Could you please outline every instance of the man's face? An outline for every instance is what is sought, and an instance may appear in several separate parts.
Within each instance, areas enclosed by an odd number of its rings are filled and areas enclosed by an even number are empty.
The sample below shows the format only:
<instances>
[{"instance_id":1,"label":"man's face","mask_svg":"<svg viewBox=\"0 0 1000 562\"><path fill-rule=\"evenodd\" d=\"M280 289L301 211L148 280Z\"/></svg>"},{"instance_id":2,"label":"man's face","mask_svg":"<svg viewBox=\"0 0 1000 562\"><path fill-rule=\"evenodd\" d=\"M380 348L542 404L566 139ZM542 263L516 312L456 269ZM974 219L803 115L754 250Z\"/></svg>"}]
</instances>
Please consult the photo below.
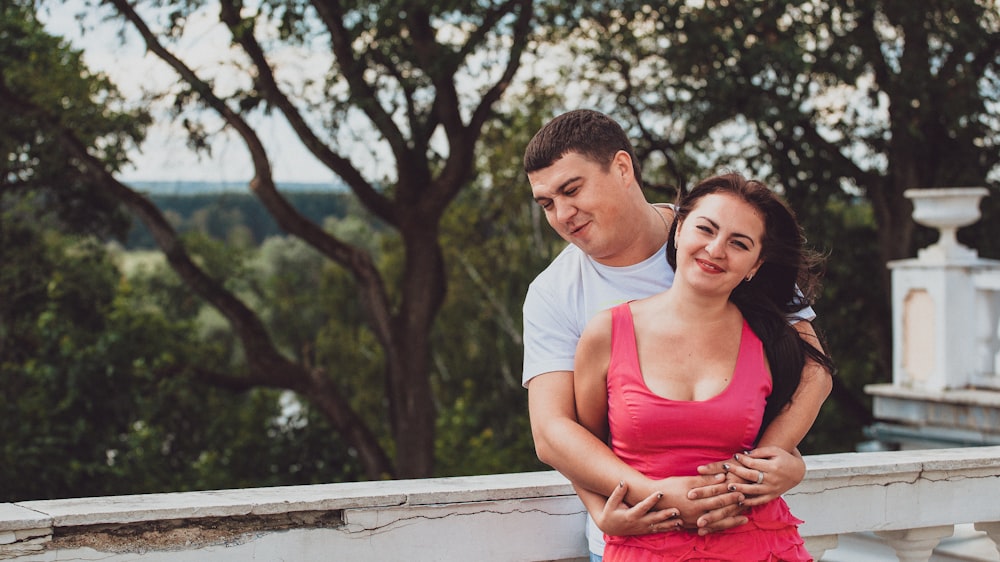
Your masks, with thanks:
<instances>
[{"instance_id":1,"label":"man's face","mask_svg":"<svg viewBox=\"0 0 1000 562\"><path fill-rule=\"evenodd\" d=\"M623 212L627 207L628 188L635 181L630 160L626 152L619 152L608 169L574 152L569 152L548 167L528 174L534 199L544 210L549 224L562 238L579 247L586 253L606 265L631 265L627 263L616 263L616 259L631 241L622 233L628 231L623 223Z\"/></svg>"}]
</instances>

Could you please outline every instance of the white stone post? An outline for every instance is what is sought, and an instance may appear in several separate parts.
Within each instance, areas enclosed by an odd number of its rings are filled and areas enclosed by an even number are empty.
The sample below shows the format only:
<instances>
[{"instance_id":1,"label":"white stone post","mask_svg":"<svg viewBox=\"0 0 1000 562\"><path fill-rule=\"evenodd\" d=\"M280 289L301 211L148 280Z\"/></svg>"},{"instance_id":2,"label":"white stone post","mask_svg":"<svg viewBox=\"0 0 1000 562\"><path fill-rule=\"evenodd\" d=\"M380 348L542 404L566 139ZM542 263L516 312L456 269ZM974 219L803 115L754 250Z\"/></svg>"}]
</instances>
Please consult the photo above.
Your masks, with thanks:
<instances>
[{"instance_id":1,"label":"white stone post","mask_svg":"<svg viewBox=\"0 0 1000 562\"><path fill-rule=\"evenodd\" d=\"M980 199L989 192L984 188L948 188L944 189L910 189L903 194L914 203L913 217L916 222L939 229L941 233L938 242L919 251L917 258L891 262L892 279L893 349L893 386L931 392L964 387L984 368L982 337L977 331L983 330L982 302L978 302L973 274L986 268L996 268L997 261L979 259L975 250L958 243L955 233L958 228L974 223L980 216L978 206Z\"/></svg>"}]
</instances>

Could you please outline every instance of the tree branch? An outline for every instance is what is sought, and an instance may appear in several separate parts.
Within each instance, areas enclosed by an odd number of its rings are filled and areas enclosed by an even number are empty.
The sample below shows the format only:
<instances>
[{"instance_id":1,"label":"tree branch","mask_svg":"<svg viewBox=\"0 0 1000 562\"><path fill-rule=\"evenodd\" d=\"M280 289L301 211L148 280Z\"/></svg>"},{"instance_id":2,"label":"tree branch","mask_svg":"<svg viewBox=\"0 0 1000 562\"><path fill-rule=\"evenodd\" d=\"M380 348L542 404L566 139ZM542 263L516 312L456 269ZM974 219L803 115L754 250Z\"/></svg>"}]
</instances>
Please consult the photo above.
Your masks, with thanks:
<instances>
[{"instance_id":1,"label":"tree branch","mask_svg":"<svg viewBox=\"0 0 1000 562\"><path fill-rule=\"evenodd\" d=\"M272 215L283 230L303 240L326 256L349 269L358 281L372 326L379 338L384 342L390 341L392 336L389 319L390 305L381 276L367 253L330 235L298 212L276 189L265 150L256 133L243 118L230 109L225 102L215 95L210 86L199 78L191 69L166 49L161 44L142 19L131 7L126 0L110 0L133 25L144 39L148 48L166 62L189 84L198 92L202 100L235 129L247 145L254 163L255 175L249 186Z\"/></svg>"},{"instance_id":2,"label":"tree branch","mask_svg":"<svg viewBox=\"0 0 1000 562\"><path fill-rule=\"evenodd\" d=\"M234 38L241 46L254 64L257 70L257 82L265 99L280 110L305 146L312 154L345 181L366 207L381 219L390 224L395 224L396 219L390 202L378 192L374 188L353 165L350 160L331 150L327 144L322 141L305 121L301 113L278 86L272 69L263 50L251 31L247 31L239 14L239 9L232 0L220 0L220 18L229 28Z\"/></svg>"}]
</instances>

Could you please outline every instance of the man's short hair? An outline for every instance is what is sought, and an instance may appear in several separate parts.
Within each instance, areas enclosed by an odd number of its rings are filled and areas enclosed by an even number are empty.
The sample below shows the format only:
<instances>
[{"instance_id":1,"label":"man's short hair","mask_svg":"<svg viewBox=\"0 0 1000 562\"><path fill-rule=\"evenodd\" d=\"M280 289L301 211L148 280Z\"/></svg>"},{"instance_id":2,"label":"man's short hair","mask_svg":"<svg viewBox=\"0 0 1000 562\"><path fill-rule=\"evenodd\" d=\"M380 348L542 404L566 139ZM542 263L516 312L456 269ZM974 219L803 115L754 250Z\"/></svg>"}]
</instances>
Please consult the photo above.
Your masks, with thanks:
<instances>
[{"instance_id":1,"label":"man's short hair","mask_svg":"<svg viewBox=\"0 0 1000 562\"><path fill-rule=\"evenodd\" d=\"M617 152L623 150L630 156L637 182L642 187L640 167L630 140L621 126L614 120L599 111L582 109L567 112L554 118L539 130L527 145L524 157L524 171L529 173L546 168L568 153L575 152L587 159L608 168Z\"/></svg>"}]
</instances>

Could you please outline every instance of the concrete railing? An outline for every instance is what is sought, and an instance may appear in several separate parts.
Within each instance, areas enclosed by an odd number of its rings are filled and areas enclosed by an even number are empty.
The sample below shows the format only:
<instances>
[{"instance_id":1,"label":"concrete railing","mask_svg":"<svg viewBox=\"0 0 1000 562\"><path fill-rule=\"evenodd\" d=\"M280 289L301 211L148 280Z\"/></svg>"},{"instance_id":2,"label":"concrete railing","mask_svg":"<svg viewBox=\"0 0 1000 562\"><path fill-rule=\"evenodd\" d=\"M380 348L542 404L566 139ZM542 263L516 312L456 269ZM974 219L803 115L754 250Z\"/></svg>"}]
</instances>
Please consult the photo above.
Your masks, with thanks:
<instances>
[{"instance_id":1,"label":"concrete railing","mask_svg":"<svg viewBox=\"0 0 1000 562\"><path fill-rule=\"evenodd\" d=\"M36 501L0 505L0 557L22 561L81 560L121 561L134 560L174 562L201 560L225 561L332 560L536 561L585 559L584 511L568 483L555 471L485 476ZM806 480L785 496L794 514L807 521L800 529L816 559L836 546L840 535L870 530L887 541L902 561L926 561L940 539L951 534L955 524L973 523L996 543L1000 540L1000 447L971 448L808 456Z\"/></svg>"}]
</instances>

